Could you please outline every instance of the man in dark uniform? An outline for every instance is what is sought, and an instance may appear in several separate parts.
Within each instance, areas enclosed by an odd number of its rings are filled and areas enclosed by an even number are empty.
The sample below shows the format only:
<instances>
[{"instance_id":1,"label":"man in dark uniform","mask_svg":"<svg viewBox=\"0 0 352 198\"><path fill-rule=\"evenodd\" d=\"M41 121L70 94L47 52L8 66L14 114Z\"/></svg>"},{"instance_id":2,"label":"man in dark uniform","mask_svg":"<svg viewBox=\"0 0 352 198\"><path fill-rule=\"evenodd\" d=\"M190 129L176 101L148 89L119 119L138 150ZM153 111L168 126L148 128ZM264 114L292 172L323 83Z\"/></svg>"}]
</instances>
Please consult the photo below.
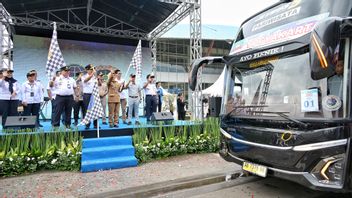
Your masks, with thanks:
<instances>
[{"instance_id":1,"label":"man in dark uniform","mask_svg":"<svg viewBox=\"0 0 352 198\"><path fill-rule=\"evenodd\" d=\"M65 123L64 123L67 128L70 128L71 122L71 114L74 100L73 98L74 92L77 86L75 80L68 75L70 71L68 66L65 66L60 69L61 70L61 74L59 77L55 79L55 83L57 84L56 99L56 109L57 109L54 113L54 117L52 123L54 127L59 127L60 125L60 117L63 111L65 114Z\"/></svg>"}]
</instances>

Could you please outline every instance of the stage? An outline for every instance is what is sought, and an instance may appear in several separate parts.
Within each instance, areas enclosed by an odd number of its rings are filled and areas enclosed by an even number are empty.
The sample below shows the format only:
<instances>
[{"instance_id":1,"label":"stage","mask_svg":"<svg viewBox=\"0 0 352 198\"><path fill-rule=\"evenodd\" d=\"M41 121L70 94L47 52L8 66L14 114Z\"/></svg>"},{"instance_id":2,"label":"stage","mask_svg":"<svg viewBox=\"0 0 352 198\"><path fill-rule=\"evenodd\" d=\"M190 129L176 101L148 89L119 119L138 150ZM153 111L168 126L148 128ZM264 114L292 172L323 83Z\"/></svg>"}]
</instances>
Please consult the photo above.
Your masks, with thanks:
<instances>
[{"instance_id":1,"label":"stage","mask_svg":"<svg viewBox=\"0 0 352 198\"><path fill-rule=\"evenodd\" d=\"M184 120L177 120L165 122L160 121L155 123L151 122L147 122L146 117L140 117L139 121L141 125L134 125L135 121L136 120L132 119L132 125L123 124L122 120L120 117L119 127L110 128L108 124L102 124L101 118L99 121L100 133L100 137L104 137L125 136L129 136L133 135L133 129L143 127L150 128L159 127L160 123L163 127L168 126L175 126L194 125L195 123L194 121ZM82 133L83 138L94 138L98 137L97 134L97 129L93 127L93 122L89 129L85 129L85 126L74 126L74 122L72 119L71 129ZM42 132L49 133L53 131L53 127L51 125L51 120L47 119L48 120L40 120L40 124L44 126L33 130L35 132L22 132L25 133L37 133ZM6 133L5 134L1 126L0 131L0 136L8 134L14 134L12 133ZM61 127L63 132L66 130L62 123ZM15 133L20 134L21 132Z\"/></svg>"}]
</instances>

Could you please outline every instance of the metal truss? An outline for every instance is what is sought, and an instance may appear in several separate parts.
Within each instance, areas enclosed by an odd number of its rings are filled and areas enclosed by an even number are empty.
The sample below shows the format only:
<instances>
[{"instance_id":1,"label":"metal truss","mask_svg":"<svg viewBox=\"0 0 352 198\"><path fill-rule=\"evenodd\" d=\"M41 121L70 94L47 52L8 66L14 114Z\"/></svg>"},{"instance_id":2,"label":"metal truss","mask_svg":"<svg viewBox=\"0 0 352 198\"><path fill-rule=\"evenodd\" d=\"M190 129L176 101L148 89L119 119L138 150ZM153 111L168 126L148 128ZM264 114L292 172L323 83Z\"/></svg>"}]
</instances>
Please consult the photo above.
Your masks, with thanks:
<instances>
[{"instance_id":1,"label":"metal truss","mask_svg":"<svg viewBox=\"0 0 352 198\"><path fill-rule=\"evenodd\" d=\"M60 9L41 11L36 11L16 14L15 16L12 16L12 20L15 26L21 26L34 27L44 29L52 29L51 23L55 21L57 25L58 30L73 32L106 36L118 37L134 39L138 39L147 40L147 32L143 30L126 23L116 18L106 14L98 10L92 8L92 0L89 0L87 6L88 7L80 7L74 8ZM78 13L83 11L87 11L87 18L85 19L80 18ZM90 22L90 17L93 13L98 18L95 20Z\"/></svg>"},{"instance_id":2,"label":"metal truss","mask_svg":"<svg viewBox=\"0 0 352 198\"><path fill-rule=\"evenodd\" d=\"M11 39L12 37L12 30L11 25L12 23L10 14L7 11L1 3L0 4L0 54L0 68L13 68L12 60L13 52L12 54L13 43Z\"/></svg>"},{"instance_id":3,"label":"metal truss","mask_svg":"<svg viewBox=\"0 0 352 198\"><path fill-rule=\"evenodd\" d=\"M201 15L200 0L195 0L198 2L195 4L193 4L192 9L190 13L190 62L192 63L193 61L202 57L202 50L201 29ZM198 80L197 81L197 85L195 90L192 94L193 98L191 106L193 114L193 118L196 119L201 119L201 121L204 117L203 113L202 92L202 68L199 68L197 76Z\"/></svg>"},{"instance_id":4,"label":"metal truss","mask_svg":"<svg viewBox=\"0 0 352 198\"><path fill-rule=\"evenodd\" d=\"M151 52L152 68L152 73L156 74L156 70L157 70L156 66L157 48L157 41L156 39L152 39L152 41L151 39L149 43L150 45Z\"/></svg>"}]
</instances>

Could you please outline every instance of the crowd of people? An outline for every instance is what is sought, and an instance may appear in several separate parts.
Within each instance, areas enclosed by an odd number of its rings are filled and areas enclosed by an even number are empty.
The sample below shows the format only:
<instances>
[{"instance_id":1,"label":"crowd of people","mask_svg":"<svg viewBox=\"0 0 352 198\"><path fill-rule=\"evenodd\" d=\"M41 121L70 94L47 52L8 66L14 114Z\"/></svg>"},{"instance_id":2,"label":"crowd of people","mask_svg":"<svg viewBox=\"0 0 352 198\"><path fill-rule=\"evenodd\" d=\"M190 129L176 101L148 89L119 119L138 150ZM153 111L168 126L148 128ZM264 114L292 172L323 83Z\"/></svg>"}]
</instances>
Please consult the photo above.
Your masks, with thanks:
<instances>
[{"instance_id":1,"label":"crowd of people","mask_svg":"<svg viewBox=\"0 0 352 198\"><path fill-rule=\"evenodd\" d=\"M147 75L146 81L143 85L139 85L136 81L136 74L131 74L127 82L122 77L122 72L118 69L112 70L107 76L107 81L105 81L103 72L98 74L92 64L88 64L85 68L86 72L77 72L74 77L70 77L70 68L67 66L61 68L49 82L46 88L47 93L52 105L52 118L51 123L53 127L59 127L61 123L68 128L71 126L71 115L73 110L74 125L78 125L81 112L81 120L86 116L94 85L97 82L100 99L104 114L108 107L108 123L105 114L102 118L102 124L108 124L110 128L119 127L119 115L121 110L123 124L131 125L133 116L136 126L140 124L138 112L141 99L141 91L144 90L145 98L145 116L150 122L153 112L161 112L164 91L161 86L161 82L156 82L153 74ZM18 105L23 106L23 110L22 115L29 116L37 116L36 127L42 127L39 121L39 116L41 105L44 101L45 86L37 78L37 73L34 69L27 73L27 81L20 85L17 80L13 78L14 71L10 69L2 69L0 72L0 113L2 116L2 126L4 126L8 116L18 116ZM185 104L182 94L179 94L177 101L178 117L181 121L185 119L185 112L184 108ZM98 121L94 119L93 124L94 129L98 127ZM91 123L87 123L86 129L91 128ZM126 111L128 105L128 116Z\"/></svg>"}]
</instances>

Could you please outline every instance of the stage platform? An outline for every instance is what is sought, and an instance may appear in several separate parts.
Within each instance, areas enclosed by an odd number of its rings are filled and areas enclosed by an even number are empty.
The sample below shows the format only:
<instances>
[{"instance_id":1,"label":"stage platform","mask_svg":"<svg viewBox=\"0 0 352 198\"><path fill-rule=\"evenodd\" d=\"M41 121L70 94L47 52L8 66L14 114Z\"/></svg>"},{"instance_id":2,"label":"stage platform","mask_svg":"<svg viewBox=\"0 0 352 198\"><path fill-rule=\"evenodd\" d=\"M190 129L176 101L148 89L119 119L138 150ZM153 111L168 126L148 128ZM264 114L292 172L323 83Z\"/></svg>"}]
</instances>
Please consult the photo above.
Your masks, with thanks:
<instances>
[{"instance_id":1,"label":"stage platform","mask_svg":"<svg viewBox=\"0 0 352 198\"><path fill-rule=\"evenodd\" d=\"M177 126L192 125L197 124L193 121L187 121L177 120L166 122L167 123L159 122L155 123L147 122L145 117L140 117L139 122L140 120L141 125L137 125L133 124L135 123L134 118L132 121L132 125L123 124L121 118L120 119L119 127L110 128L108 124L103 125L101 119L99 120L100 132L100 137L128 136L133 135L133 130L134 128L143 127L152 128L157 127L161 124L164 126ZM97 129L93 127L93 123L91 123L90 129L85 129L85 126L75 126L73 125L74 121L72 119L72 124L71 126L72 130L76 130L82 133L83 137L86 138L96 138L97 136ZM43 126L38 129L33 131L37 131L39 132L34 132L33 133L44 132L51 133L53 130L50 119L45 121L41 120L40 122ZM3 135L10 134L8 133L4 133L4 132L1 126L0 132L0 136ZM63 131L65 130L62 124L62 127ZM24 132L27 133L32 133L32 132Z\"/></svg>"}]
</instances>

